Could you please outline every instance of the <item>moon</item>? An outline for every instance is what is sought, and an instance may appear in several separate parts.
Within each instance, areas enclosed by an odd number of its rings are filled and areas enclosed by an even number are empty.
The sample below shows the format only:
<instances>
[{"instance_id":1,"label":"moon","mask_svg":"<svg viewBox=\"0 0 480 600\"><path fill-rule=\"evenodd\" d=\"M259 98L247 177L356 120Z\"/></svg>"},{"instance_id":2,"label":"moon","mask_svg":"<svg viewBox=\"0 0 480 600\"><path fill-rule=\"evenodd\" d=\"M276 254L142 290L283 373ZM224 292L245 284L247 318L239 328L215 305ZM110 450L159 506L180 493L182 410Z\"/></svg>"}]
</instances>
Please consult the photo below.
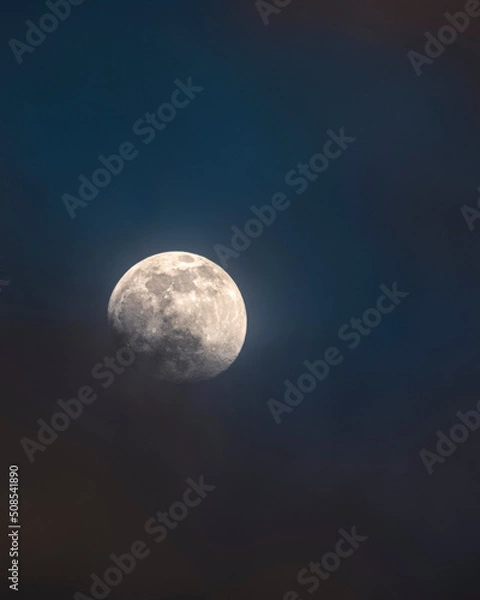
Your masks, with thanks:
<instances>
[{"instance_id":1,"label":"moon","mask_svg":"<svg viewBox=\"0 0 480 600\"><path fill-rule=\"evenodd\" d=\"M243 298L235 282L222 268L202 256L185 252L165 252L148 257L130 268L119 281L112 292L108 306L108 321L118 344L129 347L135 354L135 364L142 370L155 378L178 383L185 383L211 379L227 369L237 358L244 343L247 327L247 315Z\"/></svg>"}]
</instances>

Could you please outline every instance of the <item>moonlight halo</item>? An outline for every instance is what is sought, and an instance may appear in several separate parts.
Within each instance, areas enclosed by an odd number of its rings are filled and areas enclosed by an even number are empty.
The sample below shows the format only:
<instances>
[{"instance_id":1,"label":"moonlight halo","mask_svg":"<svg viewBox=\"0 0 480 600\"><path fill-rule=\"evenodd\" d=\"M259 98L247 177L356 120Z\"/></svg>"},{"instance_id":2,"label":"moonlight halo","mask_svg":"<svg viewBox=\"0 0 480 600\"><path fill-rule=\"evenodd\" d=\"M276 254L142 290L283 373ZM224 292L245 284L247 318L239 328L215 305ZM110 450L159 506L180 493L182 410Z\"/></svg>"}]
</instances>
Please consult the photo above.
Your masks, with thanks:
<instances>
[{"instance_id":1,"label":"moonlight halo","mask_svg":"<svg viewBox=\"0 0 480 600\"><path fill-rule=\"evenodd\" d=\"M118 344L129 346L136 354L136 364L144 371L155 378L179 383L211 379L227 369L237 357L244 343L247 325L246 309L241 293L233 280L222 268L204 257L186 252L166 252L146 258L129 269L116 285L110 297L108 308L108 319Z\"/></svg>"}]
</instances>

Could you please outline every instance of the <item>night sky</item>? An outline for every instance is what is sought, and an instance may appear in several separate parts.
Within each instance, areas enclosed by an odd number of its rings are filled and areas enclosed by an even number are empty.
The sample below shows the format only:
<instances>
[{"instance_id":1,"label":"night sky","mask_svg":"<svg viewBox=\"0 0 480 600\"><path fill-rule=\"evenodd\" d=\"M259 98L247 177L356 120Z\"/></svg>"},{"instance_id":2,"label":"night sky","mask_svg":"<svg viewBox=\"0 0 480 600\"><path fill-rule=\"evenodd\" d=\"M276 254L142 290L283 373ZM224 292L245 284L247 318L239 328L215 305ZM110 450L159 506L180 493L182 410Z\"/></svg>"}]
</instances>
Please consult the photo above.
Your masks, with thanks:
<instances>
[{"instance_id":1,"label":"night sky","mask_svg":"<svg viewBox=\"0 0 480 600\"><path fill-rule=\"evenodd\" d=\"M5 491L10 463L20 465L20 598L74 598L76 591L90 598L91 572L101 576L112 564L109 555L129 552L134 540L144 540L151 553L107 597L128 600L435 600L478 600L480 464L480 428L429 473L419 451L437 452L437 431L448 432L479 400L480 219L467 224L461 207L476 209L480 183L479 109L480 16L417 76L407 53L425 53L425 31L435 35L447 22L443 14L466 10L463 0L326 3L297 0L271 14L266 26L253 2L89 0L71 8L70 16L19 64L8 42L13 38L24 42L29 18L36 24L47 10L44 2L24 0L4 5L0 24L2 87L0 102L1 193L0 280L11 282L0 288L2 399L0 420ZM289 207L225 267L243 294L248 314L247 340L237 361L217 379L181 386L150 380L130 367L107 389L90 374L95 365L117 352L107 324L107 304L115 284L130 267L150 255L175 250L193 252L221 264L217 245L231 248L232 226L243 229L255 206L271 205L274 194L284 194ZM48 421L58 409L57 400L74 398L82 386L91 386L98 396L56 441L28 461L21 438L36 439L39 418ZM334 345L344 359L298 406L281 414L277 424L267 400L284 401L285 379L293 382ZM95 198L69 215L63 195L78 197L79 175L88 177L125 142L133 143L138 154ZM143 528L148 519L181 500L189 479L200 481L215 487L159 545ZM334 549L341 529L351 531L369 537L313 592L296 580L298 572ZM392 288L408 294L353 350L338 335L340 328L376 305L383 285ZM202 90L148 143L133 128L189 81ZM289 185L285 178L342 132L353 141L307 186ZM6 540L1 562L6 596L9 559Z\"/></svg>"}]
</instances>

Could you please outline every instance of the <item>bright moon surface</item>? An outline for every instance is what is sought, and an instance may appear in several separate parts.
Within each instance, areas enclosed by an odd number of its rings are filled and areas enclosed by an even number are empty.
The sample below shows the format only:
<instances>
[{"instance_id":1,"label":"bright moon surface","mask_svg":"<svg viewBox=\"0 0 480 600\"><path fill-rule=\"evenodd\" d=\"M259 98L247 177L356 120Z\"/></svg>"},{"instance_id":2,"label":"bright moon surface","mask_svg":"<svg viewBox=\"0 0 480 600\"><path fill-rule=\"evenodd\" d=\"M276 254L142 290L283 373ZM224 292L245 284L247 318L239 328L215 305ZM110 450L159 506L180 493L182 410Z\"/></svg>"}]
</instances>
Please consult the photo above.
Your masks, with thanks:
<instances>
[{"instance_id":1,"label":"bright moon surface","mask_svg":"<svg viewBox=\"0 0 480 600\"><path fill-rule=\"evenodd\" d=\"M113 290L108 307L108 319L118 344L129 346L136 354L136 365L155 378L178 382L189 382L210 379L224 371L234 362L241 350L246 336L247 318L245 306L241 293L233 280L222 268L206 258L188 252L166 252L146 258L127 271Z\"/></svg>"}]
</instances>

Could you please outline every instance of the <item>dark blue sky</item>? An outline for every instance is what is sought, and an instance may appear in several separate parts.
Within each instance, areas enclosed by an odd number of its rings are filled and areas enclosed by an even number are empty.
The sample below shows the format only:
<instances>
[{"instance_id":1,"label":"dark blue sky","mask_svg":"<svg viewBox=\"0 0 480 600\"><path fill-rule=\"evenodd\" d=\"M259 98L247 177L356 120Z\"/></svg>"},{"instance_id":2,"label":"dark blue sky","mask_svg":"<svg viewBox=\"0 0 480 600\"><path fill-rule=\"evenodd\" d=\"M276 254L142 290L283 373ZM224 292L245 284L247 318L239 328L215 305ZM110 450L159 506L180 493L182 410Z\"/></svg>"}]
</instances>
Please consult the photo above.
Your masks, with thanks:
<instances>
[{"instance_id":1,"label":"dark blue sky","mask_svg":"<svg viewBox=\"0 0 480 600\"><path fill-rule=\"evenodd\" d=\"M0 99L2 147L2 220L0 279L12 280L0 296L0 314L3 322L5 399L2 413L9 461L24 462L25 504L34 532L25 532L25 590L37 581L35 542L44 535L38 506L54 506L45 519L72 525L71 533L46 544L41 590L70 596L115 547L127 547L148 515L176 500L186 478L203 472L218 489L171 543L184 579L158 575L163 563L154 561L118 594L118 598L282 598L303 564L329 550L338 528L354 525L371 536L368 546L339 571L328 590L331 598L474 598L471 564L477 552L472 543L478 495L477 439L472 439L430 478L417 455L421 447L433 447L436 430L454 425L455 411L474 408L477 396L480 279L477 266L480 233L469 231L459 211L464 203L475 207L480 176L478 97L479 20L417 78L406 52L421 49L424 32L444 25L443 12L463 9L445 2L355 6L346 0L329 7L295 0L265 27L252 2L85 1L19 66L7 42L10 38L24 39L27 18L37 23L45 4L26 0L9 5L0 26L4 91ZM244 295L250 323L241 358L224 375L206 384L179 389L143 381L131 371L31 466L22 454L19 438L36 434L36 419L51 416L57 398L70 396L90 380L91 367L112 350L106 320L108 298L119 278L136 262L155 253L183 249L219 262L213 246L230 243L232 225L240 227L251 217L250 206L268 204L275 192L285 192L292 205L227 268ZM410 295L302 404L277 428L265 403L271 396L281 400L284 379L299 377L304 359L315 360L337 342L338 327L376 304L380 285L396 282ZM79 174L91 175L98 166L97 156L114 154L123 142L134 141L140 155L71 221L61 195L76 194ZM323 148L329 130L342 129L357 140L300 196L285 184L285 174ZM205 89L147 146L132 131L133 123L171 98L177 79L188 81ZM95 503L70 504L75 493L108 478ZM125 515L125 529L112 516L119 495L136 507ZM79 524L97 520L98 540ZM70 566L59 574L59 546Z\"/></svg>"}]
</instances>

